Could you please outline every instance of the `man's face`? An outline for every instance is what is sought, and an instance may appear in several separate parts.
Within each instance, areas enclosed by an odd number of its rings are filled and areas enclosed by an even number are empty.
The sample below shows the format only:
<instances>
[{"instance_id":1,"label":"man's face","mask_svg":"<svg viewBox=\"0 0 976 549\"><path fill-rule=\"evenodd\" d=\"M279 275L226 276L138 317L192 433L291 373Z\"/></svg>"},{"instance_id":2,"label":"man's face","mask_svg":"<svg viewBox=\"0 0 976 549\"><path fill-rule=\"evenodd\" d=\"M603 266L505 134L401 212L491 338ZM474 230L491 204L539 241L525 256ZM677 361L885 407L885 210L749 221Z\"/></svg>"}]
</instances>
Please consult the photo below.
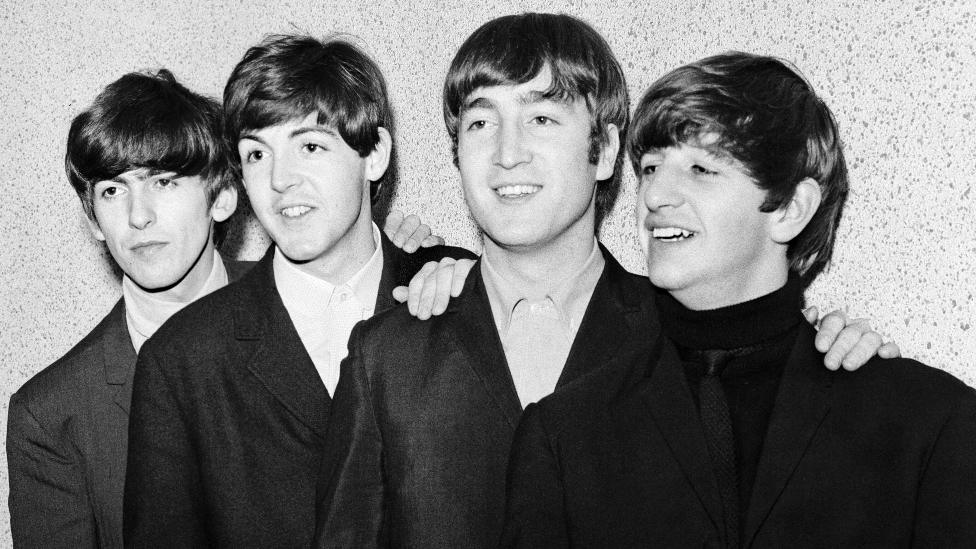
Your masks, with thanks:
<instances>
[{"instance_id":1,"label":"man's face","mask_svg":"<svg viewBox=\"0 0 976 549\"><path fill-rule=\"evenodd\" d=\"M106 242L109 251L119 266L136 284L147 290L164 290L177 285L197 288L208 278L212 261L212 251L208 256L203 252L212 250L211 228L213 220L222 221L234 211L224 212L227 197L220 197L211 208L208 204L206 186L199 176L181 177L172 172L154 173L147 169L141 168L126 172L113 179L95 183L93 201L95 221L91 225L95 237ZM236 206L236 194L229 189L222 194L233 194L233 206Z\"/></svg>"},{"instance_id":2,"label":"man's face","mask_svg":"<svg viewBox=\"0 0 976 549\"><path fill-rule=\"evenodd\" d=\"M461 111L458 132L458 161L466 201L477 224L491 241L504 248L539 248L560 240L573 239L589 242L594 232L594 195L596 180L612 176L616 139L611 154L603 153L595 166L588 161L590 142L590 114L583 100L561 100L544 98L543 93L551 84L550 70L545 69L533 79L521 84L479 88L467 97Z\"/></svg>"},{"instance_id":3,"label":"man's face","mask_svg":"<svg viewBox=\"0 0 976 549\"><path fill-rule=\"evenodd\" d=\"M773 241L769 231L776 212L765 213L758 211L766 196L737 160L724 156L717 156L703 148L684 144L646 152L641 159L641 177L637 214L639 237L646 255L649 278L653 284L666 290L687 306L694 309L711 309L746 301L773 291L785 282L785 247ZM777 273L783 273L783 280L777 280Z\"/></svg>"},{"instance_id":4,"label":"man's face","mask_svg":"<svg viewBox=\"0 0 976 549\"><path fill-rule=\"evenodd\" d=\"M362 158L349 146L335 129L317 124L317 113L312 112L303 118L244 133L238 143L244 184L257 218L285 256L293 262L309 262L313 265L336 248L358 223L370 227L369 177L378 178L386 167L385 162L378 175L369 173L368 158Z\"/></svg>"}]
</instances>

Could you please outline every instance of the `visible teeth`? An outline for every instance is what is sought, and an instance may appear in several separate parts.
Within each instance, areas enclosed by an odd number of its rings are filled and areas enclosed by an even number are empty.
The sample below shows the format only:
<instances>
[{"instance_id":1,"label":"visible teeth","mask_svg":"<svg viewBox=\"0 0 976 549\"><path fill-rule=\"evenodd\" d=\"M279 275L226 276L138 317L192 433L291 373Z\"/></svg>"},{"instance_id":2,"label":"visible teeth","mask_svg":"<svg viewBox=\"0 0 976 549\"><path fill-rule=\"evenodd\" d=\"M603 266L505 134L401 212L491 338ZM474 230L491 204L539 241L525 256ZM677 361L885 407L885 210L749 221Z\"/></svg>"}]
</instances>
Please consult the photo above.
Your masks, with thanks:
<instances>
[{"instance_id":1,"label":"visible teeth","mask_svg":"<svg viewBox=\"0 0 976 549\"><path fill-rule=\"evenodd\" d=\"M695 233L676 227L657 227L652 229L652 237L658 239L683 240L683 239L692 237Z\"/></svg>"},{"instance_id":2,"label":"visible teeth","mask_svg":"<svg viewBox=\"0 0 976 549\"><path fill-rule=\"evenodd\" d=\"M499 195L505 197L534 194L540 190L542 186L532 185L508 185L497 188L496 191Z\"/></svg>"},{"instance_id":3,"label":"visible teeth","mask_svg":"<svg viewBox=\"0 0 976 549\"><path fill-rule=\"evenodd\" d=\"M308 206L301 205L303 206L295 206L286 208L281 211L282 215L286 217L297 217L302 215L312 209Z\"/></svg>"}]
</instances>

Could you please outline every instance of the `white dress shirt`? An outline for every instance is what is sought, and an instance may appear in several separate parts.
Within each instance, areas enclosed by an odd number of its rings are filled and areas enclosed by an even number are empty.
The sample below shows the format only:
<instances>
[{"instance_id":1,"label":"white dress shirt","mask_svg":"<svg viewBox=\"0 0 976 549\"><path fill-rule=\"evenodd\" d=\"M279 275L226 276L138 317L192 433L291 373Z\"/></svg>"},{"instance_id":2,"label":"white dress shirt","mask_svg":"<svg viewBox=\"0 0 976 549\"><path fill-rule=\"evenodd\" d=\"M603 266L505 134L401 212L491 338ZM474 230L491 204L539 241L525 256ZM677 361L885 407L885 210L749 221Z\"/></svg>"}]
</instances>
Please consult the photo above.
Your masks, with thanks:
<instances>
[{"instance_id":1,"label":"white dress shirt","mask_svg":"<svg viewBox=\"0 0 976 549\"><path fill-rule=\"evenodd\" d=\"M535 299L529 297L528 289L520 287L517 282L508 280L494 268L486 255L482 256L481 269L493 315L517 393L523 408L552 393L560 376L595 287L604 269L605 261L594 237L593 250L575 273L564 280L548 280L542 296L537 290Z\"/></svg>"},{"instance_id":2,"label":"white dress shirt","mask_svg":"<svg viewBox=\"0 0 976 549\"><path fill-rule=\"evenodd\" d=\"M285 258L283 254L276 248L273 260L273 273L278 292L302 342L330 395L334 393L338 380L340 363L348 355L348 341L353 327L356 323L373 315L383 269L383 257L379 229L373 223L374 254L346 283L335 285L301 270Z\"/></svg>"}]
</instances>

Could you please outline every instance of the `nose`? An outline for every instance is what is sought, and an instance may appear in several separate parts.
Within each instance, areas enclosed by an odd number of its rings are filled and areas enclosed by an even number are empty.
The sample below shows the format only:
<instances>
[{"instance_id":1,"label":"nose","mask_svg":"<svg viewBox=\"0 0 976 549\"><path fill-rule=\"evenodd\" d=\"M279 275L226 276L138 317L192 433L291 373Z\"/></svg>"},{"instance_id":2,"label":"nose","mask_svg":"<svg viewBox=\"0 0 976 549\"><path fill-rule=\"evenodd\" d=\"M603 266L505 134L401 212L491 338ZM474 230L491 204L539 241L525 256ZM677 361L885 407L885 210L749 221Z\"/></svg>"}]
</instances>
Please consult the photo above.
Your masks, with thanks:
<instances>
[{"instance_id":1,"label":"nose","mask_svg":"<svg viewBox=\"0 0 976 549\"><path fill-rule=\"evenodd\" d=\"M283 193L300 182L300 176L294 170L293 163L285 156L275 156L271 161L271 188L278 193Z\"/></svg>"},{"instance_id":2,"label":"nose","mask_svg":"<svg viewBox=\"0 0 976 549\"><path fill-rule=\"evenodd\" d=\"M510 169L527 162L531 160L531 154L526 145L524 133L522 127L516 123L503 124L502 124L496 137L495 152L493 160L496 165L506 169Z\"/></svg>"},{"instance_id":3,"label":"nose","mask_svg":"<svg viewBox=\"0 0 976 549\"><path fill-rule=\"evenodd\" d=\"M154 199L147 193L142 192L137 189L132 189L129 194L129 225L133 228L139 230L146 229L156 220Z\"/></svg>"},{"instance_id":4,"label":"nose","mask_svg":"<svg viewBox=\"0 0 976 549\"><path fill-rule=\"evenodd\" d=\"M680 206L684 201L681 191L681 176L672 169L662 165L657 167L653 173L643 175L641 182L642 203L648 210L655 211L663 208Z\"/></svg>"}]
</instances>

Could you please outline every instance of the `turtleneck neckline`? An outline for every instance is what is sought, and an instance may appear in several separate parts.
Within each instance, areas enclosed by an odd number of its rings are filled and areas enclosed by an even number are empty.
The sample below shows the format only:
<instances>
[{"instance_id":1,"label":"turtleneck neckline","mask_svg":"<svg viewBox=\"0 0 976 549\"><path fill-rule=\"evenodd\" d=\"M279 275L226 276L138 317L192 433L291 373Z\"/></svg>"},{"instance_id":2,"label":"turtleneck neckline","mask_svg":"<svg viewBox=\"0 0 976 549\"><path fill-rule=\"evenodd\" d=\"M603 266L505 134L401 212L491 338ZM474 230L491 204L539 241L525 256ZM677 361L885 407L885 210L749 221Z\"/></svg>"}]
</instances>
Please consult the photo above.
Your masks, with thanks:
<instances>
[{"instance_id":1,"label":"turtleneck neckline","mask_svg":"<svg viewBox=\"0 0 976 549\"><path fill-rule=\"evenodd\" d=\"M800 278L791 273L785 285L773 292L749 301L716 309L699 311L688 309L664 290L656 289L656 300L662 321L662 331L681 347L692 349L733 349L757 344L774 338L792 329L803 320L800 310L802 299L802 287Z\"/></svg>"}]
</instances>

